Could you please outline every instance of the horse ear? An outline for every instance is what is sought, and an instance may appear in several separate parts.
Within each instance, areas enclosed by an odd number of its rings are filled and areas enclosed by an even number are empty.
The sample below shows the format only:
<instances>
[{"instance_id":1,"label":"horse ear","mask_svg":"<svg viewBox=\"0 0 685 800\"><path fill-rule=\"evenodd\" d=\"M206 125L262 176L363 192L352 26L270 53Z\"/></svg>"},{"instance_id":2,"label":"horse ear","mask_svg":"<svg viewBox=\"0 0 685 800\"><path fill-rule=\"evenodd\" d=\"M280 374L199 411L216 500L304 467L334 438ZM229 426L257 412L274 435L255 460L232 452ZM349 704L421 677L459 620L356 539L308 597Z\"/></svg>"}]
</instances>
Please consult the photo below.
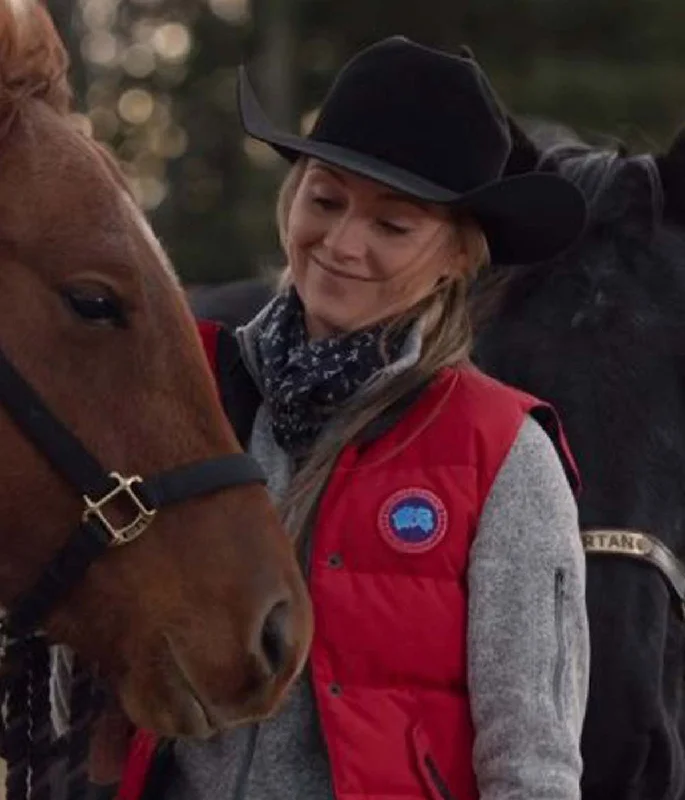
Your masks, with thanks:
<instances>
[{"instance_id":1,"label":"horse ear","mask_svg":"<svg viewBox=\"0 0 685 800\"><path fill-rule=\"evenodd\" d=\"M72 103L72 93L67 78L69 58L48 11L44 4L35 0L24 0L20 2L0 1L0 98L5 106L29 97L40 98L64 115L69 111Z\"/></svg>"},{"instance_id":2,"label":"horse ear","mask_svg":"<svg viewBox=\"0 0 685 800\"><path fill-rule=\"evenodd\" d=\"M666 153L657 155L655 159L658 168L664 195L664 217L675 222L685 223L685 126L678 132Z\"/></svg>"},{"instance_id":3,"label":"horse ear","mask_svg":"<svg viewBox=\"0 0 685 800\"><path fill-rule=\"evenodd\" d=\"M512 148L504 170L504 175L514 175L536 170L540 161L542 153L521 127L513 116L507 114L507 118L512 144Z\"/></svg>"}]
</instances>

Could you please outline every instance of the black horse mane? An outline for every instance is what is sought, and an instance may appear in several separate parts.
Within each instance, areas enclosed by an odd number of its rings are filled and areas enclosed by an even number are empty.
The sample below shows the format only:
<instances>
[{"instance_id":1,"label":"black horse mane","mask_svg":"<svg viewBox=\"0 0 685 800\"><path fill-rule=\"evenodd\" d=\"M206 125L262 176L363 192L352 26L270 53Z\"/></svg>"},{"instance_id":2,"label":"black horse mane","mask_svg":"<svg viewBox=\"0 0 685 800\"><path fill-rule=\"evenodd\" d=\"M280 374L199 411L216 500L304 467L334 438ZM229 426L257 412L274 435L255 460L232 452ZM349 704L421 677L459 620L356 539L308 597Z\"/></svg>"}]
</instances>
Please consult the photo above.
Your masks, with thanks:
<instances>
[{"instance_id":1,"label":"black horse mane","mask_svg":"<svg viewBox=\"0 0 685 800\"><path fill-rule=\"evenodd\" d=\"M654 225L663 219L664 197L659 170L654 157L650 154L628 155L624 148L610 149L598 149L575 138L564 138L544 150L537 168L544 170L550 168L575 184L582 192L588 204L590 225L611 221L629 224L635 214L643 215ZM534 142L538 142L538 136L534 129L531 133Z\"/></svg>"},{"instance_id":2,"label":"black horse mane","mask_svg":"<svg viewBox=\"0 0 685 800\"><path fill-rule=\"evenodd\" d=\"M511 120L513 149L505 174L515 174L531 170L553 171L574 183L582 192L588 205L588 223L585 234L573 248L552 261L528 266L494 264L482 273L472 290L472 313L477 332L506 307L516 306L541 281L558 278L561 271L572 270L578 280L597 285L612 271L623 273L628 269L641 276L648 287L657 282L666 291L670 280L677 282L671 303L674 313L683 310L678 299L685 296L684 277L668 266L680 261L683 244L681 220L685 220L685 154L681 159L678 141L666 156L643 154L630 155L620 141L600 148L586 143L571 129L563 125L536 120L520 122ZM655 264L667 264L667 270L655 269ZM682 188L682 202L675 190Z\"/></svg>"}]
</instances>

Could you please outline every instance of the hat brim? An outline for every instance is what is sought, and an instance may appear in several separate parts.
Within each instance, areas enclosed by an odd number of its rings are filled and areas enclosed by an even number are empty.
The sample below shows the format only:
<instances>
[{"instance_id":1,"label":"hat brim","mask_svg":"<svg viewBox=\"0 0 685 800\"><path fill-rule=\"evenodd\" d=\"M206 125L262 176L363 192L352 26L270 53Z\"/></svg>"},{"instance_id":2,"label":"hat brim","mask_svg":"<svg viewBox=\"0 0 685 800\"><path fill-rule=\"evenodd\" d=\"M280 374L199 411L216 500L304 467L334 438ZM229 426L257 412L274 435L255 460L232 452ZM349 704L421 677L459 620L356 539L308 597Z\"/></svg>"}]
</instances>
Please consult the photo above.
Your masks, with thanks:
<instances>
[{"instance_id":1,"label":"hat brim","mask_svg":"<svg viewBox=\"0 0 685 800\"><path fill-rule=\"evenodd\" d=\"M469 211L480 225L487 240L493 262L500 264L530 264L551 259L565 252L577 241L586 224L587 208L581 192L566 179L551 173L531 172L502 178L465 193L457 193L384 161L341 146L279 131L270 122L261 108L243 67L240 67L238 84L238 104L242 125L248 135L271 146L278 154L293 163L303 157L313 158L379 182L413 198Z\"/></svg>"}]
</instances>

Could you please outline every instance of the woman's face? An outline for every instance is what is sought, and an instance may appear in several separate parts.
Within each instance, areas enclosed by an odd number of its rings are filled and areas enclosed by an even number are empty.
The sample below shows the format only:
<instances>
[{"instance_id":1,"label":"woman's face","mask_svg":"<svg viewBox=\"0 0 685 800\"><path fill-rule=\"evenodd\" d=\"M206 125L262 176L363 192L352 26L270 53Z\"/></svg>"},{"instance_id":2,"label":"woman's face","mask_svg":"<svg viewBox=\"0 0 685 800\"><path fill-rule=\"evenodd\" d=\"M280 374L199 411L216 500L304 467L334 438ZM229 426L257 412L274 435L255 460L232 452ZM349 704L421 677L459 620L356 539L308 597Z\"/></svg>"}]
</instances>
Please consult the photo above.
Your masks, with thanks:
<instances>
[{"instance_id":1,"label":"woman's face","mask_svg":"<svg viewBox=\"0 0 685 800\"><path fill-rule=\"evenodd\" d=\"M304 306L308 333L314 339L359 329L405 311L429 294L439 279L460 266L460 258L466 260L456 247L453 225L445 210L437 205L414 201L379 183L313 160L308 163L294 198L287 223L286 247L294 285Z\"/></svg>"}]
</instances>

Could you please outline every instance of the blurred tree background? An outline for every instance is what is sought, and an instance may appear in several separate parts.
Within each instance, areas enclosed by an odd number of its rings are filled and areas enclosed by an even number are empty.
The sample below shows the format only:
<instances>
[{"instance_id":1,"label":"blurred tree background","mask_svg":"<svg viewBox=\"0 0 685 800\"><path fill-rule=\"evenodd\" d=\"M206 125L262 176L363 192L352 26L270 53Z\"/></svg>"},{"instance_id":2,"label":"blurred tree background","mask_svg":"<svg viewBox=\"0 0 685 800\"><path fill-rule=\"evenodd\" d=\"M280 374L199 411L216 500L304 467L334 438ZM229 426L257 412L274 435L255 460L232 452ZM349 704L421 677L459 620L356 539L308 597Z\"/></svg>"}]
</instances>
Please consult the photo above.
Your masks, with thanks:
<instances>
[{"instance_id":1,"label":"blurred tree background","mask_svg":"<svg viewBox=\"0 0 685 800\"><path fill-rule=\"evenodd\" d=\"M246 61L258 93L271 118L292 130L306 131L336 69L360 47L386 35L402 33L427 44L449 49L468 42L513 112L569 124L588 142L624 141L632 150L655 150L666 145L685 116L685 3L677 0L337 0L47 0L72 57L72 78L79 110L86 116L94 136L108 144L120 161L139 200L187 285L246 277L280 261L272 213L275 193L285 167L268 149L243 137L235 105L236 65Z\"/></svg>"}]
</instances>

